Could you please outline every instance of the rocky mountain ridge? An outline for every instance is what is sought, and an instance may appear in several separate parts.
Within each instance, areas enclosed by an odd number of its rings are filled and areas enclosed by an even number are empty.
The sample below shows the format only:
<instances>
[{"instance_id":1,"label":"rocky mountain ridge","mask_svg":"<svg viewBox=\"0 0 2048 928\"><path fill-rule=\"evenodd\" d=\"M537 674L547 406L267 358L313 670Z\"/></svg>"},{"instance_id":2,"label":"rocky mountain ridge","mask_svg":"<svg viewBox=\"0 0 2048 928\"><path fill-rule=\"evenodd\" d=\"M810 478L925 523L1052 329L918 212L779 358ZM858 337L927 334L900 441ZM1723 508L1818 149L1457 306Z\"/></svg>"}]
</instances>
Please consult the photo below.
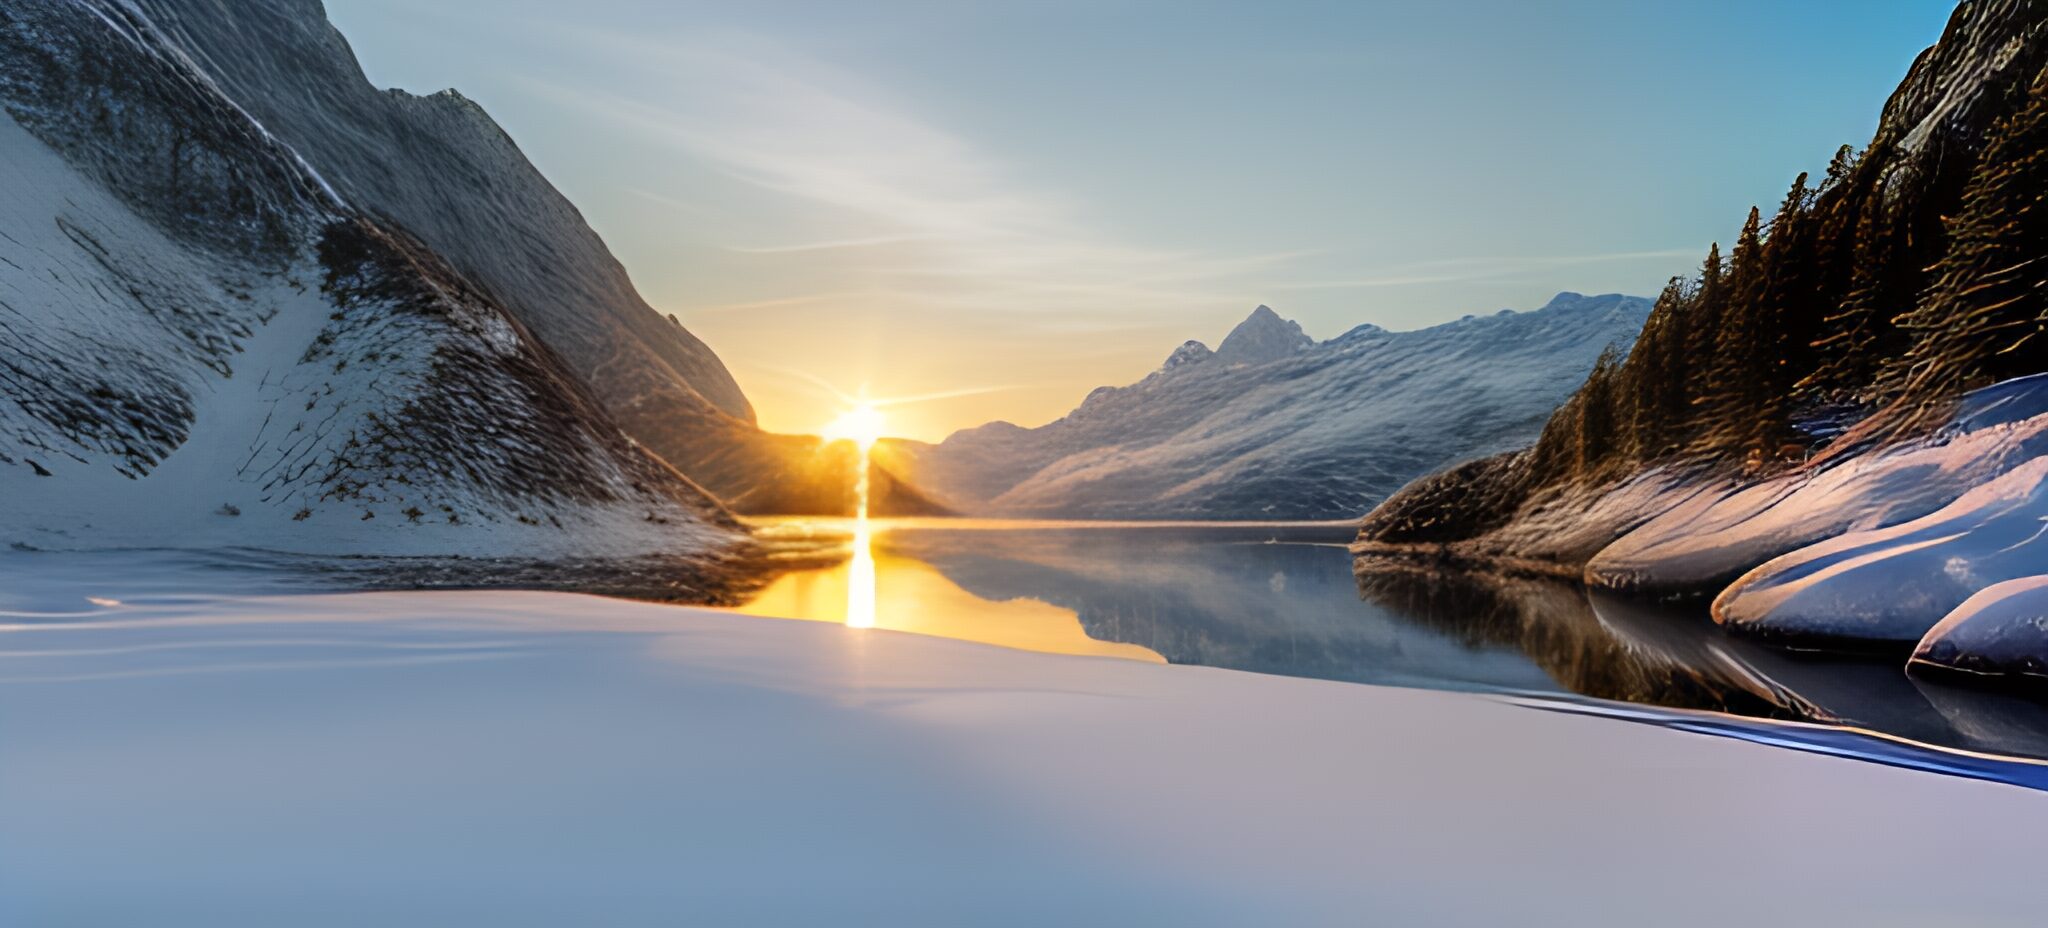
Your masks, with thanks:
<instances>
[{"instance_id":1,"label":"rocky mountain ridge","mask_svg":"<svg viewBox=\"0 0 2048 928\"><path fill-rule=\"evenodd\" d=\"M0 522L12 543L37 547L244 545L320 553L670 553L721 558L744 538L728 511L690 480L627 438L568 364L492 292L389 217L364 210L340 186L231 97L141 6L109 0L17 0L0 8L0 381Z\"/></svg>"}]
</instances>

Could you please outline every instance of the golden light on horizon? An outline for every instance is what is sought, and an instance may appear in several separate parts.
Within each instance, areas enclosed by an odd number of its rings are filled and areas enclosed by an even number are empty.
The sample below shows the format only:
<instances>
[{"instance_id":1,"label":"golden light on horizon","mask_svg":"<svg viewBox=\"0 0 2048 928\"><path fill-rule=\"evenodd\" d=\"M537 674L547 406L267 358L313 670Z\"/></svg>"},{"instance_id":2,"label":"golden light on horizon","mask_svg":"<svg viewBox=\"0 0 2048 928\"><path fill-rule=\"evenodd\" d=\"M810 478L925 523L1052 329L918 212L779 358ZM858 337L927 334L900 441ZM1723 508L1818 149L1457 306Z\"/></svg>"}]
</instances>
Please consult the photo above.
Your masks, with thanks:
<instances>
[{"instance_id":1,"label":"golden light on horizon","mask_svg":"<svg viewBox=\"0 0 2048 928\"><path fill-rule=\"evenodd\" d=\"M845 624L854 628L873 628L876 620L876 571L869 518L870 500L870 452L882 435L884 416L871 402L862 401L843 413L825 429L824 437L829 441L848 440L857 445L855 489L856 500L854 533L849 568Z\"/></svg>"},{"instance_id":2,"label":"golden light on horizon","mask_svg":"<svg viewBox=\"0 0 2048 928\"><path fill-rule=\"evenodd\" d=\"M877 596L877 574L870 524L864 513L866 504L862 502L863 515L857 519L848 569L845 623L850 628L873 628L876 624Z\"/></svg>"},{"instance_id":3,"label":"golden light on horizon","mask_svg":"<svg viewBox=\"0 0 2048 928\"><path fill-rule=\"evenodd\" d=\"M863 401L843 413L823 430L823 437L829 441L846 440L852 441L864 452L870 450L883 436L885 425L884 416L874 404Z\"/></svg>"}]
</instances>

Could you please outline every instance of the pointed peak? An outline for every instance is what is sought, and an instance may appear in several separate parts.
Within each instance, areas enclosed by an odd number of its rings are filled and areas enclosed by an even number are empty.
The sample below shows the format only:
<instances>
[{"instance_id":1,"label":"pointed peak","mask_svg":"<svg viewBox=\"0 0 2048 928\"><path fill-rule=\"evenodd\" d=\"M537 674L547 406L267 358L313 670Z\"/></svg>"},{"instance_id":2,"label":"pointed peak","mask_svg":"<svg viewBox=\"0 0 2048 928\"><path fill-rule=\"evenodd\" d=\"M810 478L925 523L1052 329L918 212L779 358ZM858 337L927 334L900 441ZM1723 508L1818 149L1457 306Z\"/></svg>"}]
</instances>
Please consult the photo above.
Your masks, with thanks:
<instances>
[{"instance_id":1,"label":"pointed peak","mask_svg":"<svg viewBox=\"0 0 2048 928\"><path fill-rule=\"evenodd\" d=\"M1203 343L1197 340L1189 340L1177 348L1167 359L1161 369L1171 370L1186 364L1202 361L1214 356L1214 352Z\"/></svg>"},{"instance_id":2,"label":"pointed peak","mask_svg":"<svg viewBox=\"0 0 2048 928\"><path fill-rule=\"evenodd\" d=\"M1261 304L1226 337L1214 354L1230 363L1261 363L1285 357L1314 344L1314 340L1305 334L1298 323L1283 318L1269 307Z\"/></svg>"}]
</instances>

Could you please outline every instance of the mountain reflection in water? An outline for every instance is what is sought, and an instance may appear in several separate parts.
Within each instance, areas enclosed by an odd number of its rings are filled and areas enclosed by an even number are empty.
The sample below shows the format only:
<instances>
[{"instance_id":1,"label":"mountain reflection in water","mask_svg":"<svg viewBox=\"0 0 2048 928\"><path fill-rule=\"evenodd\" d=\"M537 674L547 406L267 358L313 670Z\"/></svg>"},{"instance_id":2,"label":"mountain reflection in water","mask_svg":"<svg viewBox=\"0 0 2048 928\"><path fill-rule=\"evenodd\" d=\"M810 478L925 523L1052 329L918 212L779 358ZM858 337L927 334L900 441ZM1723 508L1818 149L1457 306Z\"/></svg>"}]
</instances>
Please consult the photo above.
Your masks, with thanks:
<instances>
[{"instance_id":1,"label":"mountain reflection in water","mask_svg":"<svg viewBox=\"0 0 2048 928\"><path fill-rule=\"evenodd\" d=\"M1354 572L1345 525L1284 524L1094 524L882 519L873 531L875 626L1044 651L1120 656L1314 678L1440 689L1526 694L1556 699L1589 698L1862 728L1938 746L2048 758L2048 714L2036 703L1913 680L1893 662L1806 658L1723 635L1698 608L1691 611L1593 595L1570 584L1389 566ZM847 564L783 575L742 612L844 622L848 614Z\"/></svg>"}]
</instances>

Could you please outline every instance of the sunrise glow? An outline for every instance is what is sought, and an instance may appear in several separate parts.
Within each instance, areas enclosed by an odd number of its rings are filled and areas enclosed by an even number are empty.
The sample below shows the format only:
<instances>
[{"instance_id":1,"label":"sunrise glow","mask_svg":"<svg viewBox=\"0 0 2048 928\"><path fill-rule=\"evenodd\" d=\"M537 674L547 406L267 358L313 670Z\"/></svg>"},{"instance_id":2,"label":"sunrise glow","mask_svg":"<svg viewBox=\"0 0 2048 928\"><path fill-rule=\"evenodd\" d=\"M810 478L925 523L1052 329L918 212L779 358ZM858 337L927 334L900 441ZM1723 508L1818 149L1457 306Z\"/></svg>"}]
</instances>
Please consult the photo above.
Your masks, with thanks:
<instances>
[{"instance_id":1,"label":"sunrise glow","mask_svg":"<svg viewBox=\"0 0 2048 928\"><path fill-rule=\"evenodd\" d=\"M843 413L825 428L823 435L828 441L849 440L859 446L864 452L872 448L881 437L885 424L884 416L873 404L864 402Z\"/></svg>"}]
</instances>

